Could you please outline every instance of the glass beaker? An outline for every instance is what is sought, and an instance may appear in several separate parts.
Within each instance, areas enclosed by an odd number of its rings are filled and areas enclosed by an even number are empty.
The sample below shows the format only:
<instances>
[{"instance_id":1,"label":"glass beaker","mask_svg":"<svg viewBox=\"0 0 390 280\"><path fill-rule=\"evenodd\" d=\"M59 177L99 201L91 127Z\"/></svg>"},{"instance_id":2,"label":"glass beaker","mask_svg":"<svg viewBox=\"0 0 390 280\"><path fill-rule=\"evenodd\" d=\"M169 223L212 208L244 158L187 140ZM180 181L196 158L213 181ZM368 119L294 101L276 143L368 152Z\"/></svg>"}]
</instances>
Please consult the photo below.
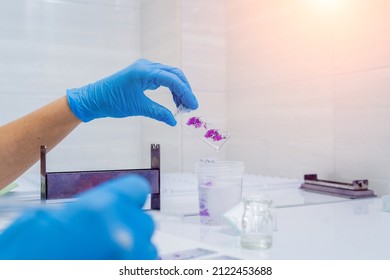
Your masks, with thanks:
<instances>
[{"instance_id":1,"label":"glass beaker","mask_svg":"<svg viewBox=\"0 0 390 280\"><path fill-rule=\"evenodd\" d=\"M244 212L242 217L241 230L241 246L248 249L269 249L272 245L274 225L272 211L272 200L271 200L264 196L258 195L254 195L243 198L244 206Z\"/></svg>"},{"instance_id":2,"label":"glass beaker","mask_svg":"<svg viewBox=\"0 0 390 280\"><path fill-rule=\"evenodd\" d=\"M218 151L224 144L230 136L228 132L216 126L205 119L204 117L197 115L191 110L187 108L183 104L178 107L176 112L174 115L175 119L179 122L188 130L196 136L210 145ZM179 118L183 118L180 121Z\"/></svg>"}]
</instances>

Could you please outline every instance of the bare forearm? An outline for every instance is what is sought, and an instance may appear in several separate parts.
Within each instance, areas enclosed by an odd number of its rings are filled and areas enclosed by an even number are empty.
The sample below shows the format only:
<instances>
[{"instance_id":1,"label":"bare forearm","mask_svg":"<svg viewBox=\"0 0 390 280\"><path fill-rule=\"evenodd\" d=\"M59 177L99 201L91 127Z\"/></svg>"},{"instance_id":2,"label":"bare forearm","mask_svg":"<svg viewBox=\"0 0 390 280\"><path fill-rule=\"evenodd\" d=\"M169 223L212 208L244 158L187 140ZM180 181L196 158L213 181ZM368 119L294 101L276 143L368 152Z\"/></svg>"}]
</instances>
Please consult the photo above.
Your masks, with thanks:
<instances>
[{"instance_id":1,"label":"bare forearm","mask_svg":"<svg viewBox=\"0 0 390 280\"><path fill-rule=\"evenodd\" d=\"M55 146L69 134L74 129L82 122L71 112L65 96L34 112L6 125L0 127L0 189L6 186L13 181L39 160L40 145L46 145L50 151Z\"/></svg>"}]
</instances>

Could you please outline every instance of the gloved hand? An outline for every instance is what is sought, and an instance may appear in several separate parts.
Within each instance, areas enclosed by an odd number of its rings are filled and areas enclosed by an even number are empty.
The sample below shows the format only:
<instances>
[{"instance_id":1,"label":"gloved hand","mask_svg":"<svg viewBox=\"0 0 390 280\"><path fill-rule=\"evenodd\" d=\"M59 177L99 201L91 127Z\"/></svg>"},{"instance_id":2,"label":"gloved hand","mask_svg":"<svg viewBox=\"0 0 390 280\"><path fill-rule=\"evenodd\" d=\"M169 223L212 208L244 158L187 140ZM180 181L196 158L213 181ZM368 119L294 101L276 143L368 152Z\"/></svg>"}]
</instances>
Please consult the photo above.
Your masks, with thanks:
<instances>
[{"instance_id":1,"label":"gloved hand","mask_svg":"<svg viewBox=\"0 0 390 280\"><path fill-rule=\"evenodd\" d=\"M5 230L0 236L0 259L39 259L43 260L56 259L157 259L157 250L150 241L154 228L154 224L150 216L141 210L149 191L149 184L144 178L132 175L119 178L105 183L80 195L78 200L64 205L61 209L53 208L42 208L25 213Z\"/></svg>"},{"instance_id":2,"label":"gloved hand","mask_svg":"<svg viewBox=\"0 0 390 280\"><path fill-rule=\"evenodd\" d=\"M126 68L108 77L93 83L77 89L68 89L67 94L68 102L73 113L83 122L87 122L97 118L109 117L120 118L131 116L143 116L152 118L166 123L172 126L176 125L176 121L169 110L145 96L144 91L157 89L160 86L168 87L172 93L174 101L177 107L182 104L190 109L197 109L198 103L185 76L182 71L177 68L156 63L141 59Z\"/></svg>"}]
</instances>

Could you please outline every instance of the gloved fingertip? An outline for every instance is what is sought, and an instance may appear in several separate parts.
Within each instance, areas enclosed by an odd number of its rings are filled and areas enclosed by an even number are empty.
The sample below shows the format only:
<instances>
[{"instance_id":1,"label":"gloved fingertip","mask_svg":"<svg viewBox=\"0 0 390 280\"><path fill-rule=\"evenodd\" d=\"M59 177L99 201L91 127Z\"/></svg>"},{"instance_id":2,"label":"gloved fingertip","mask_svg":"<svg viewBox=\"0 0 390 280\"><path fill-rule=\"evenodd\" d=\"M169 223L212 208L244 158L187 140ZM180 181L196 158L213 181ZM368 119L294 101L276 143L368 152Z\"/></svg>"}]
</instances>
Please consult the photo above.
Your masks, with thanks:
<instances>
[{"instance_id":1,"label":"gloved fingertip","mask_svg":"<svg viewBox=\"0 0 390 280\"><path fill-rule=\"evenodd\" d=\"M137 175L125 175L106 182L101 185L100 188L104 189L111 192L116 192L127 196L132 198L137 205L143 205L145 202L148 195L151 191L151 187L149 183L146 179L141 176Z\"/></svg>"},{"instance_id":2,"label":"gloved fingertip","mask_svg":"<svg viewBox=\"0 0 390 280\"><path fill-rule=\"evenodd\" d=\"M173 116L169 117L168 116L166 117L156 119L158 120L165 123L166 124L172 127L176 126L177 124L177 122Z\"/></svg>"},{"instance_id":3,"label":"gloved fingertip","mask_svg":"<svg viewBox=\"0 0 390 280\"><path fill-rule=\"evenodd\" d=\"M178 123L177 122L174 117L171 111L157 103L153 102L151 106L150 105L151 111L149 114L146 115L156 120L166 123L167 125L174 126Z\"/></svg>"},{"instance_id":4,"label":"gloved fingertip","mask_svg":"<svg viewBox=\"0 0 390 280\"><path fill-rule=\"evenodd\" d=\"M165 121L165 123L173 127L177 125L177 121L173 118L168 119L170 120Z\"/></svg>"},{"instance_id":5,"label":"gloved fingertip","mask_svg":"<svg viewBox=\"0 0 390 280\"><path fill-rule=\"evenodd\" d=\"M195 97L192 109L196 110L197 108L198 110L199 105L197 100Z\"/></svg>"},{"instance_id":6,"label":"gloved fingertip","mask_svg":"<svg viewBox=\"0 0 390 280\"><path fill-rule=\"evenodd\" d=\"M191 94L183 97L183 104L188 108L192 110L196 110L197 109L199 105L197 100L195 96L192 94Z\"/></svg>"}]
</instances>

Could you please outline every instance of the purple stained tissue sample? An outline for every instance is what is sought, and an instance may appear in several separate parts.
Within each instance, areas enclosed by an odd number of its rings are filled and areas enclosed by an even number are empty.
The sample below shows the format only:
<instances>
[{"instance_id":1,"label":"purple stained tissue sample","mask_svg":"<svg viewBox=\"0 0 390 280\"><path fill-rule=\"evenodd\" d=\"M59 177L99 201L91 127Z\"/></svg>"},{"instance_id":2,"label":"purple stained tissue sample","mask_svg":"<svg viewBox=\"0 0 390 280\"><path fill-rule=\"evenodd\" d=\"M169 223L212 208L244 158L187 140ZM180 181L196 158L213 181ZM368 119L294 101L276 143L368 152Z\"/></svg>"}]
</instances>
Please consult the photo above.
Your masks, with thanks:
<instances>
[{"instance_id":1,"label":"purple stained tissue sample","mask_svg":"<svg viewBox=\"0 0 390 280\"><path fill-rule=\"evenodd\" d=\"M188 120L186 124L189 126L194 126L196 128L200 128L203 124L203 123L199 117L192 117L189 119Z\"/></svg>"},{"instance_id":2,"label":"purple stained tissue sample","mask_svg":"<svg viewBox=\"0 0 390 280\"><path fill-rule=\"evenodd\" d=\"M211 181L207 181L204 185L208 187L209 187L213 186L213 182Z\"/></svg>"},{"instance_id":3,"label":"purple stained tissue sample","mask_svg":"<svg viewBox=\"0 0 390 280\"><path fill-rule=\"evenodd\" d=\"M195 129L204 127L203 128L208 131L206 131L205 135L204 136L205 138L209 138L217 142L227 138L223 133L221 134L220 130L214 129L212 129L207 130L207 125L208 126L206 122L203 122L201 118L199 117L192 117L188 119L186 123L187 126L193 126Z\"/></svg>"},{"instance_id":4,"label":"purple stained tissue sample","mask_svg":"<svg viewBox=\"0 0 390 280\"><path fill-rule=\"evenodd\" d=\"M215 129L211 129L209 130L208 130L204 136L206 138L210 138L214 140L215 141L221 141L221 140L226 138L226 137L222 135L218 132L219 131Z\"/></svg>"},{"instance_id":5,"label":"purple stained tissue sample","mask_svg":"<svg viewBox=\"0 0 390 280\"><path fill-rule=\"evenodd\" d=\"M200 216L210 216L210 215L207 208L205 204L206 204L206 201L202 200L200 200Z\"/></svg>"}]
</instances>

